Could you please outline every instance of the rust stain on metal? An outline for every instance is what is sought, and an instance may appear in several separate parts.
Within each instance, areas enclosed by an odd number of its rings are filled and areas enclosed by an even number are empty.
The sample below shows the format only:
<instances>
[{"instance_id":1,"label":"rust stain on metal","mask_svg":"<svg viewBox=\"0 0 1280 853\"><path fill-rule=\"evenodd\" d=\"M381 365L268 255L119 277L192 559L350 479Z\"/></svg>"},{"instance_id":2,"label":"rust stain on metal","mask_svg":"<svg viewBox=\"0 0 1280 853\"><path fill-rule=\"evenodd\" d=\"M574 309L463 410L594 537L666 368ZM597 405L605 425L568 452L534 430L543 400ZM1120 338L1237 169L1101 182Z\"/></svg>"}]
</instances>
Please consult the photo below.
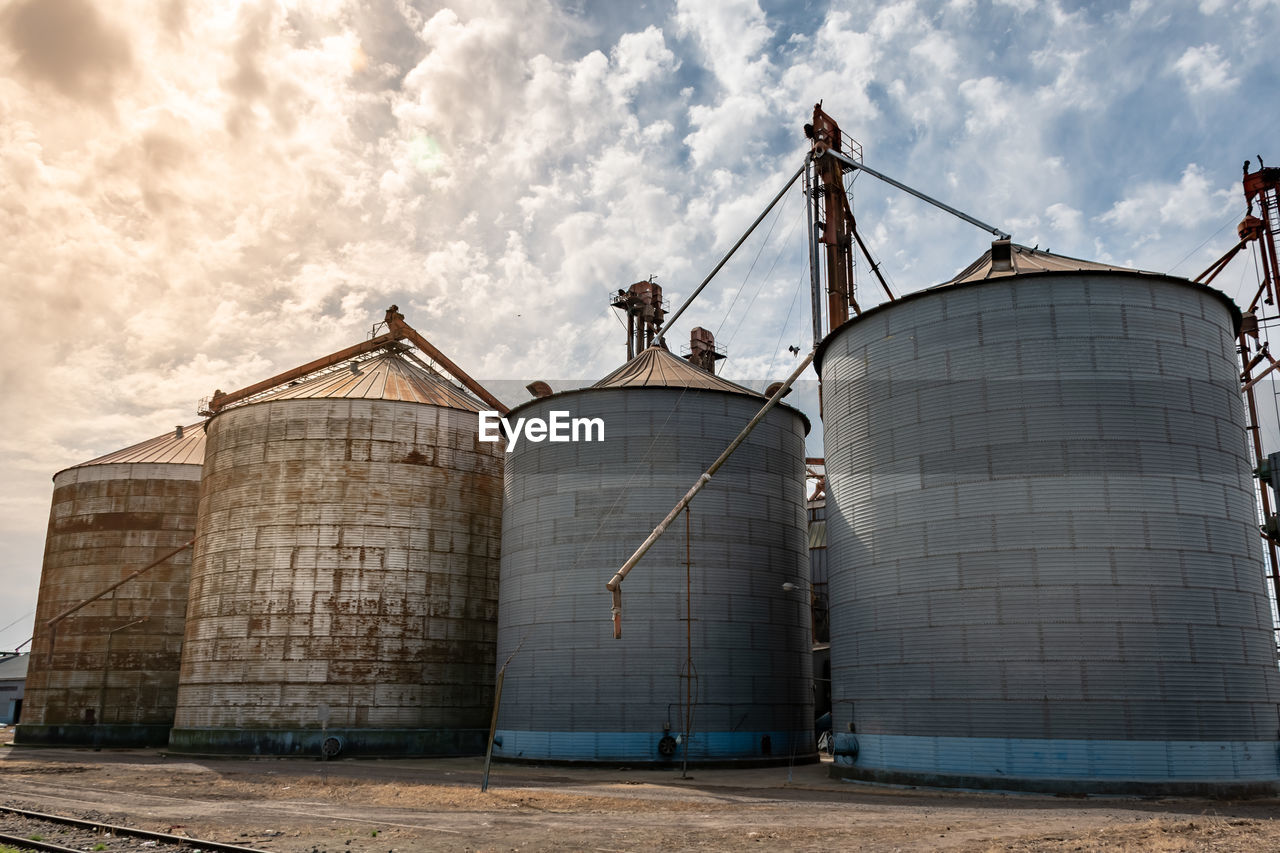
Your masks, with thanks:
<instances>
[{"instance_id":1,"label":"rust stain on metal","mask_svg":"<svg viewBox=\"0 0 1280 853\"><path fill-rule=\"evenodd\" d=\"M166 519L163 513L102 512L52 519L49 528L59 534L105 531L152 531L160 529Z\"/></svg>"},{"instance_id":2,"label":"rust stain on metal","mask_svg":"<svg viewBox=\"0 0 1280 853\"><path fill-rule=\"evenodd\" d=\"M199 525L204 533L196 550L175 728L302 729L313 727L315 707L327 705L331 727L410 728L483 726L491 701L502 490L502 446L477 442L475 411L400 401L289 396L228 408L211 420Z\"/></svg>"}]
</instances>

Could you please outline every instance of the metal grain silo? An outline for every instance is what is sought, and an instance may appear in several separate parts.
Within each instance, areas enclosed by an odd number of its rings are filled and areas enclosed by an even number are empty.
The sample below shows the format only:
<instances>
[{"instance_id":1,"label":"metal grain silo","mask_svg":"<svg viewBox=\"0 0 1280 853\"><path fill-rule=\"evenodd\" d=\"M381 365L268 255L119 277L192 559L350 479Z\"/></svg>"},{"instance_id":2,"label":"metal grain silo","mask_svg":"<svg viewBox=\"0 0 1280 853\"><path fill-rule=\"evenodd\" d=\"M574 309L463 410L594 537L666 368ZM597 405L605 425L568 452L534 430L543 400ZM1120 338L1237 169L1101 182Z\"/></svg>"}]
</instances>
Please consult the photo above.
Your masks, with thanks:
<instances>
[{"instance_id":1,"label":"metal grain silo","mask_svg":"<svg viewBox=\"0 0 1280 853\"><path fill-rule=\"evenodd\" d=\"M830 334L818 355L823 380L837 773L882 781L1064 791L1245 793L1272 790L1277 779L1277 667L1261 557L1235 345L1240 312L1222 293L1175 277L1122 270L1000 244L951 283L867 311Z\"/></svg>"},{"instance_id":2,"label":"metal grain silo","mask_svg":"<svg viewBox=\"0 0 1280 853\"><path fill-rule=\"evenodd\" d=\"M434 755L482 752L491 710L501 509L502 448L477 441L479 403L393 348L221 410L210 422L177 714L169 746L182 752L248 754Z\"/></svg>"},{"instance_id":3,"label":"metal grain silo","mask_svg":"<svg viewBox=\"0 0 1280 853\"><path fill-rule=\"evenodd\" d=\"M52 624L53 620L190 540L194 533L205 435L199 424L183 428L56 473L37 607L22 722L14 736L18 744L164 745L173 719L191 559L189 547Z\"/></svg>"},{"instance_id":4,"label":"metal grain silo","mask_svg":"<svg viewBox=\"0 0 1280 853\"><path fill-rule=\"evenodd\" d=\"M772 411L693 502L687 540L685 519L678 520L629 577L623 637L614 640L605 583L760 408L764 398L653 346L590 388L535 399L513 410L508 419L601 419L603 439L536 442L522 436L512 444L506 465L497 661L507 662L498 723L499 757L520 760L650 763L683 758L674 741L686 729L685 711L692 708L688 760L809 760L815 757L805 530L804 438L808 425L802 414L785 406Z\"/></svg>"}]
</instances>

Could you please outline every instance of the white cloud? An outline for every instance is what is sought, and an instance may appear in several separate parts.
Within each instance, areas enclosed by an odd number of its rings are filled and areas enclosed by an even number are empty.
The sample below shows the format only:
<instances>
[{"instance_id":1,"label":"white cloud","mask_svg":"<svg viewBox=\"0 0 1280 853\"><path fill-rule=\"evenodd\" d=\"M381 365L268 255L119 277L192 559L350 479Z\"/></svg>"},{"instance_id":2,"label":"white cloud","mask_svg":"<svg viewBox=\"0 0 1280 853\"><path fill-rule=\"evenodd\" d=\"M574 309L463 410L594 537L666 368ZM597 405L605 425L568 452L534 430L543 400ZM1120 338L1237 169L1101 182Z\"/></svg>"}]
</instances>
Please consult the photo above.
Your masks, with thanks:
<instances>
[{"instance_id":1,"label":"white cloud","mask_svg":"<svg viewBox=\"0 0 1280 853\"><path fill-rule=\"evenodd\" d=\"M945 75L951 75L959 64L960 59L958 51L954 42L947 34L936 31L928 33L915 44L910 50L910 55L914 58L929 63L936 71Z\"/></svg>"},{"instance_id":2,"label":"white cloud","mask_svg":"<svg viewBox=\"0 0 1280 853\"><path fill-rule=\"evenodd\" d=\"M719 85L730 94L746 92L758 88L772 68L772 64L764 49L774 35L757 0L677 0L675 20L678 34L689 37L698 45L700 56L705 66L713 72Z\"/></svg>"},{"instance_id":3,"label":"white cloud","mask_svg":"<svg viewBox=\"0 0 1280 853\"><path fill-rule=\"evenodd\" d=\"M1235 205L1239 196L1233 189L1213 188L1200 167L1193 163L1185 168L1176 184L1168 182L1146 182L1130 191L1099 217L1100 221L1127 231L1151 234L1157 226L1167 225L1184 228L1215 222Z\"/></svg>"},{"instance_id":4,"label":"white cloud","mask_svg":"<svg viewBox=\"0 0 1280 853\"><path fill-rule=\"evenodd\" d=\"M1231 73L1230 63L1222 57L1220 48L1213 43L1194 47L1188 47L1174 63L1172 67L1181 77L1185 86L1192 95L1220 93L1234 88L1239 82Z\"/></svg>"},{"instance_id":5,"label":"white cloud","mask_svg":"<svg viewBox=\"0 0 1280 853\"><path fill-rule=\"evenodd\" d=\"M1010 101L1004 84L996 78L988 76L980 79L963 80L959 87L959 93L967 105L965 127L971 133L977 133L1007 126L1013 117L1013 105Z\"/></svg>"},{"instance_id":6,"label":"white cloud","mask_svg":"<svg viewBox=\"0 0 1280 853\"><path fill-rule=\"evenodd\" d=\"M1068 205L1061 203L1055 203L1046 208L1046 214L1049 218L1050 225L1055 231L1060 232L1069 237L1075 237L1081 234L1084 220L1082 212Z\"/></svg>"},{"instance_id":7,"label":"white cloud","mask_svg":"<svg viewBox=\"0 0 1280 853\"><path fill-rule=\"evenodd\" d=\"M918 9L914 0L901 0L878 8L868 27L868 31L873 37L884 40L898 38L909 33L921 33L927 31L928 26L924 14Z\"/></svg>"},{"instance_id":8,"label":"white cloud","mask_svg":"<svg viewBox=\"0 0 1280 853\"><path fill-rule=\"evenodd\" d=\"M615 98L629 99L638 87L674 70L678 65L674 54L666 45L662 30L651 25L642 32L624 34L610 52L611 63L617 69L610 79L610 88Z\"/></svg>"}]
</instances>

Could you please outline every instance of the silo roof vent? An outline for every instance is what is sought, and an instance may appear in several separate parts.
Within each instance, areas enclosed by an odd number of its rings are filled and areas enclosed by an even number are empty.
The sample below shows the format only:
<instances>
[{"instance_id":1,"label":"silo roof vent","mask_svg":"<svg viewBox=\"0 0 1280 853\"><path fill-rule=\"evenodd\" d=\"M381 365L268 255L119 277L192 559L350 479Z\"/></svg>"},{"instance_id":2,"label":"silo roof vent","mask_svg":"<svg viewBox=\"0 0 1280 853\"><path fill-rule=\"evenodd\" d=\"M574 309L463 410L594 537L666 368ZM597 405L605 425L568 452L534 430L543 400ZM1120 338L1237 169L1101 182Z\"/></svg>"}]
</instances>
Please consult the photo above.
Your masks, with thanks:
<instances>
[{"instance_id":1,"label":"silo roof vent","mask_svg":"<svg viewBox=\"0 0 1280 853\"><path fill-rule=\"evenodd\" d=\"M1006 239L994 240L990 249L955 277L939 286L946 286L1000 277L1051 272L1099 271L1120 272L1138 272L1153 275L1161 274L1121 266L1069 257L1014 243Z\"/></svg>"},{"instance_id":2,"label":"silo roof vent","mask_svg":"<svg viewBox=\"0 0 1280 853\"><path fill-rule=\"evenodd\" d=\"M1012 242L1007 239L998 239L992 242L990 253L991 257L991 272L1013 270L1012 255Z\"/></svg>"}]
</instances>

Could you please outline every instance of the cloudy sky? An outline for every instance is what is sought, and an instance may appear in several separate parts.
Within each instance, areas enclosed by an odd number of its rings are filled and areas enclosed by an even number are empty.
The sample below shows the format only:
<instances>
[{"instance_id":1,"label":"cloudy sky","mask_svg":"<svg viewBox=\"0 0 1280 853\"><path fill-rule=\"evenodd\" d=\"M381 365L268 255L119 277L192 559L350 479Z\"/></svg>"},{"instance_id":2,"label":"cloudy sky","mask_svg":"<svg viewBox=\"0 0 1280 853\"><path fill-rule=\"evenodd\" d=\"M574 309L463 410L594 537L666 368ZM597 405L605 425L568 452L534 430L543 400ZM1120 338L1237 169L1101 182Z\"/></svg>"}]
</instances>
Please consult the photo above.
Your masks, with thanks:
<instances>
[{"instance_id":1,"label":"cloudy sky","mask_svg":"<svg viewBox=\"0 0 1280 853\"><path fill-rule=\"evenodd\" d=\"M0 649L29 638L54 472L195 420L196 402L363 339L389 303L476 377L566 382L598 377L621 361L625 339L606 302L610 291L654 274L677 305L799 165L806 145L801 129L818 99L863 146L867 164L1054 252L1194 276L1231 244L1242 212L1241 163L1260 154L1280 165L1276 0L1102 3L977 0L878 2L751 0L348 2L341 0L19 0L0 4L0 400ZM697 323L712 329L731 354L723 372L741 380L779 378L789 369L788 345L808 347L801 199L793 192L673 332L674 345ZM987 248L991 237L863 175L853 186L858 222L897 290L910 291L949 278ZM1255 277L1251 260L1239 259L1216 284L1246 303ZM858 277L865 302L877 301L863 265Z\"/></svg>"}]
</instances>

